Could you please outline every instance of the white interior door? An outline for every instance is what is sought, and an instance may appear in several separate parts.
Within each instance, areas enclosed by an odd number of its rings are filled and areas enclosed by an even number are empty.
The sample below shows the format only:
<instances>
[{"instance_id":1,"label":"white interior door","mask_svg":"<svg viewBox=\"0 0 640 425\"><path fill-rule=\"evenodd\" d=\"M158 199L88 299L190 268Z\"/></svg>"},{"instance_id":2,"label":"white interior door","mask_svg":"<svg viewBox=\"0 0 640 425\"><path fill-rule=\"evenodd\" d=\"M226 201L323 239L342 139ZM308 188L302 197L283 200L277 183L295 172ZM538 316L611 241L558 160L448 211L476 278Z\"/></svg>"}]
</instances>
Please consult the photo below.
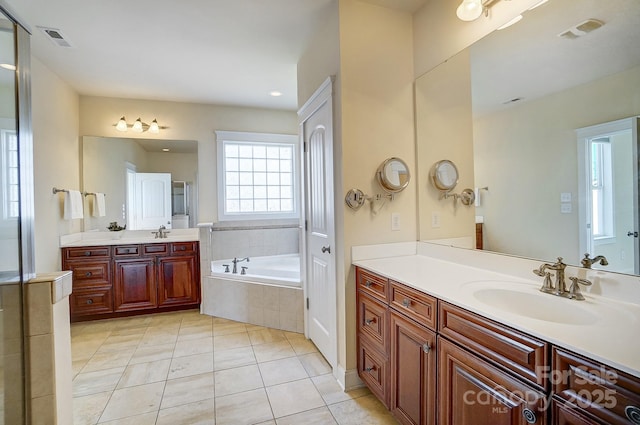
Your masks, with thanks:
<instances>
[{"instance_id":1,"label":"white interior door","mask_svg":"<svg viewBox=\"0 0 640 425\"><path fill-rule=\"evenodd\" d=\"M157 229L163 225L168 229L171 228L171 173L136 173L136 217L137 229Z\"/></svg>"},{"instance_id":2,"label":"white interior door","mask_svg":"<svg viewBox=\"0 0 640 425\"><path fill-rule=\"evenodd\" d=\"M580 194L584 201L581 205L580 217L581 229L581 254L604 255L609 263L604 269L618 272L638 274L640 258L638 231L638 121L636 117L602 124L578 130L579 156L582 160L579 169Z\"/></svg>"},{"instance_id":3,"label":"white interior door","mask_svg":"<svg viewBox=\"0 0 640 425\"><path fill-rule=\"evenodd\" d=\"M328 79L311 98L299 112L301 119L301 131L305 146L306 228L305 237L307 316L307 334L333 368L337 363L337 330L335 232L333 191L333 145L331 79Z\"/></svg>"}]
</instances>

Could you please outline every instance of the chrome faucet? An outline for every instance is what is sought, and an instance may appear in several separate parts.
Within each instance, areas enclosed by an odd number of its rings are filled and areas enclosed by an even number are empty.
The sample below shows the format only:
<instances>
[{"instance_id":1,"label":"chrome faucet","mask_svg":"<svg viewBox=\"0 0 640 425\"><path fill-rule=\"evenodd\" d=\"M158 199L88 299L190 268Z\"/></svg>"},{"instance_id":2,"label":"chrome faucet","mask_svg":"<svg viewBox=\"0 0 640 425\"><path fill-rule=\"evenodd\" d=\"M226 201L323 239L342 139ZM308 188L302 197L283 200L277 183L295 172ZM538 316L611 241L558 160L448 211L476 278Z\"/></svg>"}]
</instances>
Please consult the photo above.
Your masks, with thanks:
<instances>
[{"instance_id":1,"label":"chrome faucet","mask_svg":"<svg viewBox=\"0 0 640 425\"><path fill-rule=\"evenodd\" d=\"M533 270L534 274L544 277L544 282L539 291L576 300L585 300L584 296L581 294L579 285L581 284L587 286L593 284L590 280L573 277L568 278L572 281L569 291L567 290L565 280L565 269L567 265L562 261L562 257L558 257L557 262L553 264L544 263L537 269ZM551 281L551 273L546 271L548 270L555 271L555 286Z\"/></svg>"},{"instance_id":2,"label":"chrome faucet","mask_svg":"<svg viewBox=\"0 0 640 425\"><path fill-rule=\"evenodd\" d=\"M237 263L245 261L249 262L250 261L249 257L247 257L240 259L234 257L234 258L232 261L233 265L232 272L233 274L237 274Z\"/></svg>"},{"instance_id":3,"label":"chrome faucet","mask_svg":"<svg viewBox=\"0 0 640 425\"><path fill-rule=\"evenodd\" d=\"M167 234L171 232L170 231L166 231L166 227L163 225L161 225L158 230L159 231L154 231L150 233L154 234L156 239L159 238L167 238Z\"/></svg>"},{"instance_id":4,"label":"chrome faucet","mask_svg":"<svg viewBox=\"0 0 640 425\"><path fill-rule=\"evenodd\" d=\"M590 254L585 252L584 257L581 261L582 267L590 269L592 265L592 264L600 262L598 263L603 266L607 266L608 262L605 256L601 255L599 255L593 258L590 258Z\"/></svg>"}]
</instances>

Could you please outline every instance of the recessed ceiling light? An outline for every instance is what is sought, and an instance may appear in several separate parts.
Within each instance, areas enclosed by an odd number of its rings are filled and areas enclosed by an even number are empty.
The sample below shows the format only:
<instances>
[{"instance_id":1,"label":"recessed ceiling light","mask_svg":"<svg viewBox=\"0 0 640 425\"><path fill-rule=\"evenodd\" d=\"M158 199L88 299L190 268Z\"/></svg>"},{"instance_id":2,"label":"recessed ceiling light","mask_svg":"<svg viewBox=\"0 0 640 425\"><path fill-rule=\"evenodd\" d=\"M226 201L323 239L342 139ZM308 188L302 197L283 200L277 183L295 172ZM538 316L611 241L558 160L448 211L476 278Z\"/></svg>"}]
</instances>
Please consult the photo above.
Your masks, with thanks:
<instances>
[{"instance_id":1,"label":"recessed ceiling light","mask_svg":"<svg viewBox=\"0 0 640 425\"><path fill-rule=\"evenodd\" d=\"M171 150L168 148L163 148L162 151L164 152L168 152Z\"/></svg>"},{"instance_id":2,"label":"recessed ceiling light","mask_svg":"<svg viewBox=\"0 0 640 425\"><path fill-rule=\"evenodd\" d=\"M9 70L14 71L16 70L16 66L12 64L6 63L0 63L0 66L1 68Z\"/></svg>"},{"instance_id":3,"label":"recessed ceiling light","mask_svg":"<svg viewBox=\"0 0 640 425\"><path fill-rule=\"evenodd\" d=\"M282 92L278 91L271 91L269 94L274 97L277 97L282 96Z\"/></svg>"}]
</instances>

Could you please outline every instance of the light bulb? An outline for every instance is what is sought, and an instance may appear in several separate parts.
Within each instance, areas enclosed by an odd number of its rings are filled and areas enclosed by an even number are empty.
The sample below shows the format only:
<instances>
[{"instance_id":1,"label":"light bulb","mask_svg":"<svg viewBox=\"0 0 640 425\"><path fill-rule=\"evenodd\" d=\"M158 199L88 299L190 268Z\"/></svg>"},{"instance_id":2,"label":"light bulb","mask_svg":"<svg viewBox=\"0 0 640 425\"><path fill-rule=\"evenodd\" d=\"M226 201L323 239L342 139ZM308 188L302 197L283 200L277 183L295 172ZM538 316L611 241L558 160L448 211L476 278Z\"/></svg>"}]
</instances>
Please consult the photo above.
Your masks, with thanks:
<instances>
[{"instance_id":1,"label":"light bulb","mask_svg":"<svg viewBox=\"0 0 640 425\"><path fill-rule=\"evenodd\" d=\"M464 0L458 7L456 11L458 18L464 21L472 21L480 17L483 11L482 0Z\"/></svg>"},{"instance_id":2,"label":"light bulb","mask_svg":"<svg viewBox=\"0 0 640 425\"><path fill-rule=\"evenodd\" d=\"M123 132L127 131L127 124L124 116L120 118L116 125L116 130Z\"/></svg>"},{"instance_id":3,"label":"light bulb","mask_svg":"<svg viewBox=\"0 0 640 425\"><path fill-rule=\"evenodd\" d=\"M138 118L134 123L132 127L132 131L139 133L143 132L143 125L140 118Z\"/></svg>"},{"instance_id":4,"label":"light bulb","mask_svg":"<svg viewBox=\"0 0 640 425\"><path fill-rule=\"evenodd\" d=\"M148 133L158 134L160 130L159 126L156 119L154 119L151 123L148 130L150 132Z\"/></svg>"}]
</instances>

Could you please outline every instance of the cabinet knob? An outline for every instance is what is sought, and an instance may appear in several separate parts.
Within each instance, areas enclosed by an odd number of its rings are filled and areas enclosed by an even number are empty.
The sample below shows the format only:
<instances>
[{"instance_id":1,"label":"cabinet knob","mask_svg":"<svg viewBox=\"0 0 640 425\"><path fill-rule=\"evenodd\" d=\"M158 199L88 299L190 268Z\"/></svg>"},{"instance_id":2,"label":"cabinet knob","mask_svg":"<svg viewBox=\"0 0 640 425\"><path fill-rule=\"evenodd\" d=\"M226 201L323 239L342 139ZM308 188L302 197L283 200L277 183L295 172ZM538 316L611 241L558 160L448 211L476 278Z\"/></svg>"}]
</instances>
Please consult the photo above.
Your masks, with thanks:
<instances>
[{"instance_id":1,"label":"cabinet knob","mask_svg":"<svg viewBox=\"0 0 640 425\"><path fill-rule=\"evenodd\" d=\"M369 325L373 323L375 323L375 318L370 318L372 319L365 319L365 325Z\"/></svg>"},{"instance_id":2,"label":"cabinet knob","mask_svg":"<svg viewBox=\"0 0 640 425\"><path fill-rule=\"evenodd\" d=\"M185 246L181 246L180 249L181 251L185 251L186 249L186 247Z\"/></svg>"},{"instance_id":3,"label":"cabinet knob","mask_svg":"<svg viewBox=\"0 0 640 425\"><path fill-rule=\"evenodd\" d=\"M411 304L411 302L408 298L404 298L402 302L402 304L403 306L408 308Z\"/></svg>"},{"instance_id":4,"label":"cabinet knob","mask_svg":"<svg viewBox=\"0 0 640 425\"><path fill-rule=\"evenodd\" d=\"M367 372L375 371L375 366L368 366L370 367L366 367L365 366L364 371Z\"/></svg>"},{"instance_id":5,"label":"cabinet knob","mask_svg":"<svg viewBox=\"0 0 640 425\"><path fill-rule=\"evenodd\" d=\"M625 414L626 416L632 424L636 425L640 425L640 407L631 405L627 405L625 409Z\"/></svg>"},{"instance_id":6,"label":"cabinet knob","mask_svg":"<svg viewBox=\"0 0 640 425\"><path fill-rule=\"evenodd\" d=\"M367 280L366 282L365 280L365 287L370 288L373 284L372 282Z\"/></svg>"},{"instance_id":7,"label":"cabinet knob","mask_svg":"<svg viewBox=\"0 0 640 425\"><path fill-rule=\"evenodd\" d=\"M537 421L537 417L534 411L528 408L524 408L526 409L523 409L522 414L526 422L530 424L535 424Z\"/></svg>"},{"instance_id":8,"label":"cabinet knob","mask_svg":"<svg viewBox=\"0 0 640 425\"><path fill-rule=\"evenodd\" d=\"M86 272L85 275L86 277L90 277L92 276L92 272Z\"/></svg>"},{"instance_id":9,"label":"cabinet knob","mask_svg":"<svg viewBox=\"0 0 640 425\"><path fill-rule=\"evenodd\" d=\"M89 251L85 251L84 254L86 256L90 256L91 254L91 252Z\"/></svg>"},{"instance_id":10,"label":"cabinet knob","mask_svg":"<svg viewBox=\"0 0 640 425\"><path fill-rule=\"evenodd\" d=\"M431 350L431 348L429 344L428 343L424 343L426 344L423 344L422 348L424 353L429 353Z\"/></svg>"},{"instance_id":11,"label":"cabinet knob","mask_svg":"<svg viewBox=\"0 0 640 425\"><path fill-rule=\"evenodd\" d=\"M323 246L321 249L322 253L331 253L331 251L330 246Z\"/></svg>"},{"instance_id":12,"label":"cabinet knob","mask_svg":"<svg viewBox=\"0 0 640 425\"><path fill-rule=\"evenodd\" d=\"M92 299L88 299L86 302L86 304L90 305L93 304L93 300Z\"/></svg>"}]
</instances>

